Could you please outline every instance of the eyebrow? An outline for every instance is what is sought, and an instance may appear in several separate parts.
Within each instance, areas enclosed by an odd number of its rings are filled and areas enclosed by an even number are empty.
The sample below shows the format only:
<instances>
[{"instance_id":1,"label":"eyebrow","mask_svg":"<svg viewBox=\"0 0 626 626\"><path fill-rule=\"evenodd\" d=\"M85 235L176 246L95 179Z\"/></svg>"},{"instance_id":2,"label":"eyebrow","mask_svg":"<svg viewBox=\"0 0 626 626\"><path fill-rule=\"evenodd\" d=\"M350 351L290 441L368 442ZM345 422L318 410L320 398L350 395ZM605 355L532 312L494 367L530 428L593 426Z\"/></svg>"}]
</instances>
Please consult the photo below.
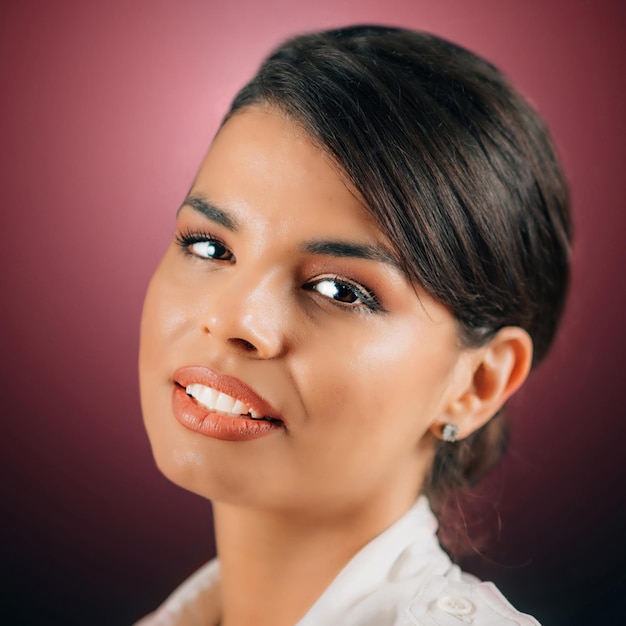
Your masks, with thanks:
<instances>
[{"instance_id":1,"label":"eyebrow","mask_svg":"<svg viewBox=\"0 0 626 626\"><path fill-rule=\"evenodd\" d=\"M188 206L193 209L202 214L209 219L221 225L230 231L235 232L239 230L239 223L234 217L224 210L219 208L211 203L200 197L192 195L186 198L179 209L179 213L184 206Z\"/></svg>"},{"instance_id":2,"label":"eyebrow","mask_svg":"<svg viewBox=\"0 0 626 626\"><path fill-rule=\"evenodd\" d=\"M305 253L342 258L354 258L380 262L390 266L406 277L406 270L390 252L386 247L380 245L356 243L342 240L311 240L302 244L300 250ZM234 233L240 229L240 224L231 214L200 197L195 195L189 195L180 207L179 211L185 206L189 206L209 219L223 226Z\"/></svg>"},{"instance_id":3,"label":"eyebrow","mask_svg":"<svg viewBox=\"0 0 626 626\"><path fill-rule=\"evenodd\" d=\"M360 244L346 241L336 240L316 240L303 243L301 250L306 253L345 258L355 258L386 263L406 276L406 271L394 257L385 247L371 244Z\"/></svg>"}]
</instances>

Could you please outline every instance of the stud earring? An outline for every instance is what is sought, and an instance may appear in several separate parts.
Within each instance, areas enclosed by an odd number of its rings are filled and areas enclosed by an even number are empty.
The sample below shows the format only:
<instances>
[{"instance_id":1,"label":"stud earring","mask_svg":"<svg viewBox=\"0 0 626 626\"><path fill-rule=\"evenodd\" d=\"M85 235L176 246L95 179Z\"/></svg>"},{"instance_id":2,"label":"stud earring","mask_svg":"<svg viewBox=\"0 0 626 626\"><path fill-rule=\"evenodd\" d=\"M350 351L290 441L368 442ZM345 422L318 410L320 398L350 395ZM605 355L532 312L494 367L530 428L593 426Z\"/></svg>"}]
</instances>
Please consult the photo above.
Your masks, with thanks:
<instances>
[{"instance_id":1,"label":"stud earring","mask_svg":"<svg viewBox=\"0 0 626 626\"><path fill-rule=\"evenodd\" d=\"M452 443L456 442L458 437L459 432L459 428L457 425L450 423L445 423L442 429L441 435L443 440L447 442Z\"/></svg>"}]
</instances>

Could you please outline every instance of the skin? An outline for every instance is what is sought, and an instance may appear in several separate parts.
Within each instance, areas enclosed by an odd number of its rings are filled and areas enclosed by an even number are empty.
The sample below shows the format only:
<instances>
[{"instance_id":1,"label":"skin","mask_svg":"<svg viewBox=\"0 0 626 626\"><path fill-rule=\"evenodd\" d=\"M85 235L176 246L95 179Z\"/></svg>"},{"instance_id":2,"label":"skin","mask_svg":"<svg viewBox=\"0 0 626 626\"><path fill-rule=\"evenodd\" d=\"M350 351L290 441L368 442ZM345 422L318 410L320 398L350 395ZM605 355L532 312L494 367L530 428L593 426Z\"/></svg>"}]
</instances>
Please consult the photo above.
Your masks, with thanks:
<instances>
[{"instance_id":1,"label":"skin","mask_svg":"<svg viewBox=\"0 0 626 626\"><path fill-rule=\"evenodd\" d=\"M390 259L346 257L312 247L311 242L341 240L394 255L393 246L379 230L329 158L315 146L298 125L273 108L253 107L232 117L219 132L201 166L189 196L219 208L238 228L229 228L185 203L177 214L177 236L190 231L218 241L214 246L201 243L183 248L173 239L149 285L142 322L140 360L141 397L145 423L158 467L171 481L212 500L221 573L222 624L294 624L306 611L352 556L411 507L431 465L436 437L443 422L455 419L466 435L499 408L483 401L497 389L500 404L525 377L518 340L497 351L465 349L459 344L457 322L447 309L411 283ZM190 431L172 418L172 372L184 365L201 365L241 379L269 401L282 415L285 426L264 438L242 442L221 441ZM486 360L507 364L507 379L492 376ZM374 292L378 305L372 308L359 293Z\"/></svg>"}]
</instances>

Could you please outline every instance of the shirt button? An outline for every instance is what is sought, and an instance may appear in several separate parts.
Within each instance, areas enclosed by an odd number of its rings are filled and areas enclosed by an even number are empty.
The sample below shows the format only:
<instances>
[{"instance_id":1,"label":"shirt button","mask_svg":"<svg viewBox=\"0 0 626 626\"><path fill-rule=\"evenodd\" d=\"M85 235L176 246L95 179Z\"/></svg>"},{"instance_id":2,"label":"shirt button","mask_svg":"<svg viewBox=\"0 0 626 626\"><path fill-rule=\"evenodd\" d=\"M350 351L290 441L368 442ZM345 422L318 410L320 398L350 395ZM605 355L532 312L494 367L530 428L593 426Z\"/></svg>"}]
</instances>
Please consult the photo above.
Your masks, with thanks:
<instances>
[{"instance_id":1,"label":"shirt button","mask_svg":"<svg viewBox=\"0 0 626 626\"><path fill-rule=\"evenodd\" d=\"M474 606L472 602L466 598L461 597L443 596L437 600L437 605L439 609L453 616L465 616L470 614L474 610Z\"/></svg>"}]
</instances>

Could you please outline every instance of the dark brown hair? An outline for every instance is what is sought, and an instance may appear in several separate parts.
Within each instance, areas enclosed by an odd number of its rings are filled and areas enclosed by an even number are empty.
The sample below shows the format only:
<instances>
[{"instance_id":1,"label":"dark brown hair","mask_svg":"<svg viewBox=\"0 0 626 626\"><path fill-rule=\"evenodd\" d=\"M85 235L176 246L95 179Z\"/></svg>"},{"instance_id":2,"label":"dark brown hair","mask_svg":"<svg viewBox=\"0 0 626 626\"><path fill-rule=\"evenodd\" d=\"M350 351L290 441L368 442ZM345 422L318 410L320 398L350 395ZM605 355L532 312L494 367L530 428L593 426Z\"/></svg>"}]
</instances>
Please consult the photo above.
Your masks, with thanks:
<instances>
[{"instance_id":1,"label":"dark brown hair","mask_svg":"<svg viewBox=\"0 0 626 626\"><path fill-rule=\"evenodd\" d=\"M461 339L466 346L479 346L505 326L520 326L528 332L534 343L534 364L541 360L550 346L562 311L568 285L571 230L567 189L548 131L540 118L494 66L461 47L429 34L381 26L357 26L298 36L284 43L267 58L254 78L237 94L227 118L248 106L262 104L274 105L301 124L321 148L330 154L392 243L406 272L432 296L447 306L458 320ZM453 444L441 442L425 490L435 502L449 489L475 483L502 453L505 429L499 417L463 441Z\"/></svg>"}]
</instances>

